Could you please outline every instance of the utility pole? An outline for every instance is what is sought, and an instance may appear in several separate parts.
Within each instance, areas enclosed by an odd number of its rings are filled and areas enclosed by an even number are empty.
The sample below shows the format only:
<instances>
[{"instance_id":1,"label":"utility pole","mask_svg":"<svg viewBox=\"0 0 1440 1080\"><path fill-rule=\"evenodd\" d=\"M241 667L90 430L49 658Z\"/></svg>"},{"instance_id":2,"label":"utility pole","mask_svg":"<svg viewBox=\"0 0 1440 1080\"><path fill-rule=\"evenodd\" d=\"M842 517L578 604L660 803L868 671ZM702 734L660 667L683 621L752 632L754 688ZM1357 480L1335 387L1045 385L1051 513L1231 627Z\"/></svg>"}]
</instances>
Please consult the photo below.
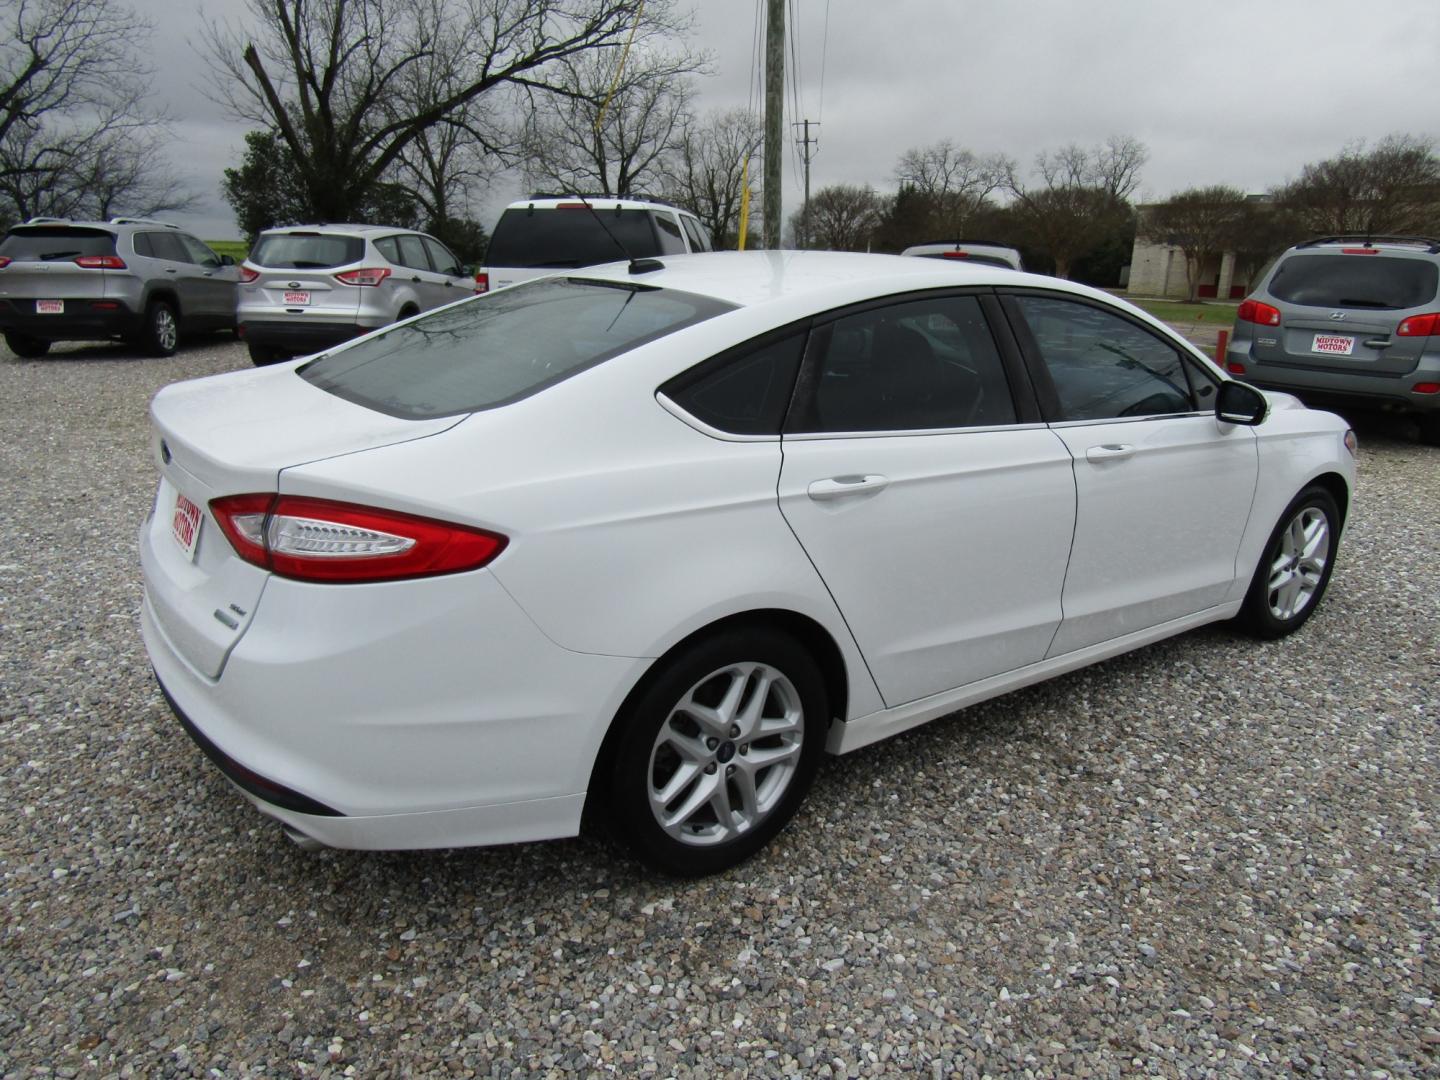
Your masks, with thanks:
<instances>
[{"instance_id":1,"label":"utility pole","mask_svg":"<svg viewBox=\"0 0 1440 1080\"><path fill-rule=\"evenodd\" d=\"M765 248L774 250L781 247L781 167L783 160L783 88L784 66L784 0L768 0L768 13L766 43L765 87L764 188L763 219Z\"/></svg>"},{"instance_id":2,"label":"utility pole","mask_svg":"<svg viewBox=\"0 0 1440 1080\"><path fill-rule=\"evenodd\" d=\"M818 146L818 139L811 139L810 128L813 123L816 128L820 126L819 122L813 122L805 119L794 124L795 127L803 127L803 137L799 140L802 150L804 169L804 202L802 206L802 237L799 246L808 249L811 243L810 218L810 167L813 155L811 147Z\"/></svg>"}]
</instances>

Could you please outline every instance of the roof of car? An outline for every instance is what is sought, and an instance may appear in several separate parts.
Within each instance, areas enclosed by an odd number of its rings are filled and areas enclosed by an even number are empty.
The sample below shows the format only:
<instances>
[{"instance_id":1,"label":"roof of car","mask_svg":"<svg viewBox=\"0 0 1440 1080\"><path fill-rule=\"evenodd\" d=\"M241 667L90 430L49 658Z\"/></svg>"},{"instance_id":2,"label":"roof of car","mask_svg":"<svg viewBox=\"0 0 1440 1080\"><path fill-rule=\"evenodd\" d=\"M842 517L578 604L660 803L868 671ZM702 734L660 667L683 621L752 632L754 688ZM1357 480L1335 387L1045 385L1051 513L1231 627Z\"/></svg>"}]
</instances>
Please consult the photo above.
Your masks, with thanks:
<instances>
[{"instance_id":1,"label":"roof of car","mask_svg":"<svg viewBox=\"0 0 1440 1080\"><path fill-rule=\"evenodd\" d=\"M324 224L292 225L272 228L263 231L261 235L299 233L317 233L329 235L341 234L346 235L371 235L385 233L417 233L417 230L391 225L378 225L354 223L328 223Z\"/></svg>"},{"instance_id":2,"label":"roof of car","mask_svg":"<svg viewBox=\"0 0 1440 1080\"><path fill-rule=\"evenodd\" d=\"M663 268L632 275L626 262L612 263L577 270L565 276L665 287L710 296L740 306L751 306L825 290L834 293L837 305L868 294L883 295L902 291L973 285L1028 285L1114 299L1096 290L1049 276L1025 273L995 266L875 254L782 250L668 255L644 263L659 262Z\"/></svg>"},{"instance_id":3,"label":"roof of car","mask_svg":"<svg viewBox=\"0 0 1440 1080\"><path fill-rule=\"evenodd\" d=\"M587 202L595 210L629 209L634 210L663 209L691 213L686 208L665 200L643 196L619 197L613 195L545 194L517 200L507 205L506 210L523 210L531 208L544 210Z\"/></svg>"}]
</instances>

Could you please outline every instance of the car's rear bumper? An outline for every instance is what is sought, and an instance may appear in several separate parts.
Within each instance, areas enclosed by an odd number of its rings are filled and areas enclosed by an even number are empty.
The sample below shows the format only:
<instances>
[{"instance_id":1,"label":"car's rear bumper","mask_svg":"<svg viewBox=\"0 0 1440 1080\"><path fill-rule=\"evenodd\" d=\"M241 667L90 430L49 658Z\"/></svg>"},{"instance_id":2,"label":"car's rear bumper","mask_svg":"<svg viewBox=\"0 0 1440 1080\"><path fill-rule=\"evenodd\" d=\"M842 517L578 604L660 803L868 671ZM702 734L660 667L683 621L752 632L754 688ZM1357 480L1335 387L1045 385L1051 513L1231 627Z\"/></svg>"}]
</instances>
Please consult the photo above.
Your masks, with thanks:
<instances>
[{"instance_id":1,"label":"car's rear bumper","mask_svg":"<svg viewBox=\"0 0 1440 1080\"><path fill-rule=\"evenodd\" d=\"M0 331L21 335L43 341L88 341L130 336L142 329L142 316L122 301L94 298L75 299L55 298L64 300L65 310L60 314L36 314L34 300L0 300Z\"/></svg>"},{"instance_id":2,"label":"car's rear bumper","mask_svg":"<svg viewBox=\"0 0 1440 1080\"><path fill-rule=\"evenodd\" d=\"M307 319L290 321L282 320L248 319L242 318L237 327L241 338L252 344L290 350L297 354L314 351L332 346L369 332L376 327L360 325L353 320L337 321Z\"/></svg>"},{"instance_id":3,"label":"car's rear bumper","mask_svg":"<svg viewBox=\"0 0 1440 1080\"><path fill-rule=\"evenodd\" d=\"M147 581L141 631L157 678L181 724L216 766L264 813L325 846L375 850L484 845L568 836L577 833L593 763L612 716L648 661L569 652L544 637L488 572L411 582L339 587L270 579L250 626L232 650L218 679L208 679L187 662L157 617L149 590L170 588L165 581Z\"/></svg>"},{"instance_id":4,"label":"car's rear bumper","mask_svg":"<svg viewBox=\"0 0 1440 1080\"><path fill-rule=\"evenodd\" d=\"M1261 363L1254 359L1244 342L1238 347L1232 345L1227 351L1227 367L1236 377L1263 389L1284 391L1319 406L1343 405L1412 412L1430 412L1440 410L1440 393L1417 393L1414 387L1425 384L1440 384L1440 358L1425 355L1413 371L1402 374L1386 374L1314 369L1291 365Z\"/></svg>"}]
</instances>

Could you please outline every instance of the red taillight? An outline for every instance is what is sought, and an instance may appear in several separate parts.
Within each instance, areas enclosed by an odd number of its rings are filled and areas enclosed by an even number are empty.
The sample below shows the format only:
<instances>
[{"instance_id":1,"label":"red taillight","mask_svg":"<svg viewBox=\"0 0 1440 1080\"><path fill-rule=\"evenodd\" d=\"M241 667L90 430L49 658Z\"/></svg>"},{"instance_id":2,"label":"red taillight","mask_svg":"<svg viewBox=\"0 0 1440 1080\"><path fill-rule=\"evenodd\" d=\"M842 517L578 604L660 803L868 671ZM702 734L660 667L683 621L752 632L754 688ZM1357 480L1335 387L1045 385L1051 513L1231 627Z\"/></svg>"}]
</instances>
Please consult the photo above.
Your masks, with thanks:
<instances>
[{"instance_id":1,"label":"red taillight","mask_svg":"<svg viewBox=\"0 0 1440 1080\"><path fill-rule=\"evenodd\" d=\"M387 267L379 267L377 268L365 268L342 272L334 275L337 280L345 284L360 286L380 286L391 274L391 269Z\"/></svg>"},{"instance_id":2,"label":"red taillight","mask_svg":"<svg viewBox=\"0 0 1440 1080\"><path fill-rule=\"evenodd\" d=\"M1379 254L1378 249L1361 247L1363 248L1342 248L1342 254L1355 255L1370 255Z\"/></svg>"},{"instance_id":3,"label":"red taillight","mask_svg":"<svg viewBox=\"0 0 1440 1080\"><path fill-rule=\"evenodd\" d=\"M1281 321L1281 314L1278 309L1270 305L1254 300L1245 300L1240 305L1237 312L1237 318L1241 321L1270 326L1279 326Z\"/></svg>"},{"instance_id":4,"label":"red taillight","mask_svg":"<svg viewBox=\"0 0 1440 1080\"><path fill-rule=\"evenodd\" d=\"M122 270L127 268L125 262L120 257L113 255L78 256L74 261L77 265L83 268L110 270Z\"/></svg>"},{"instance_id":5,"label":"red taillight","mask_svg":"<svg viewBox=\"0 0 1440 1080\"><path fill-rule=\"evenodd\" d=\"M1246 373L1246 369L1243 363L1232 361L1226 363L1226 368L1229 373L1237 375L1242 375Z\"/></svg>"},{"instance_id":6,"label":"red taillight","mask_svg":"<svg viewBox=\"0 0 1440 1080\"><path fill-rule=\"evenodd\" d=\"M1416 383L1412 388L1412 392L1420 394L1435 394L1440 393L1440 383L1432 382Z\"/></svg>"},{"instance_id":7,"label":"red taillight","mask_svg":"<svg viewBox=\"0 0 1440 1080\"><path fill-rule=\"evenodd\" d=\"M247 266L242 265L239 270L239 281L243 284L253 283L260 276L259 271Z\"/></svg>"},{"instance_id":8,"label":"red taillight","mask_svg":"<svg viewBox=\"0 0 1440 1080\"><path fill-rule=\"evenodd\" d=\"M0 256L0 270L7 266L12 262L12 259L9 257Z\"/></svg>"},{"instance_id":9,"label":"red taillight","mask_svg":"<svg viewBox=\"0 0 1440 1080\"><path fill-rule=\"evenodd\" d=\"M1440 331L1440 312L1408 317L1401 322L1395 332L1397 337L1421 337L1430 336Z\"/></svg>"},{"instance_id":10,"label":"red taillight","mask_svg":"<svg viewBox=\"0 0 1440 1080\"><path fill-rule=\"evenodd\" d=\"M92 310L99 311L112 311L119 310L120 306L118 302L108 301L95 301L90 304Z\"/></svg>"},{"instance_id":11,"label":"red taillight","mask_svg":"<svg viewBox=\"0 0 1440 1080\"><path fill-rule=\"evenodd\" d=\"M209 508L240 558L285 577L312 582L347 583L373 582L463 572L484 567L504 550L508 538L487 531L408 514L316 498L249 493L212 500Z\"/></svg>"},{"instance_id":12,"label":"red taillight","mask_svg":"<svg viewBox=\"0 0 1440 1080\"><path fill-rule=\"evenodd\" d=\"M587 202L564 202L556 204L556 209L576 209L587 210L591 208Z\"/></svg>"},{"instance_id":13,"label":"red taillight","mask_svg":"<svg viewBox=\"0 0 1440 1080\"><path fill-rule=\"evenodd\" d=\"M488 273L482 271L475 274L474 283L474 292L477 294L482 294L489 291L489 278Z\"/></svg>"},{"instance_id":14,"label":"red taillight","mask_svg":"<svg viewBox=\"0 0 1440 1080\"><path fill-rule=\"evenodd\" d=\"M967 259L969 256L968 252L960 251L945 251L940 256L945 259Z\"/></svg>"}]
</instances>

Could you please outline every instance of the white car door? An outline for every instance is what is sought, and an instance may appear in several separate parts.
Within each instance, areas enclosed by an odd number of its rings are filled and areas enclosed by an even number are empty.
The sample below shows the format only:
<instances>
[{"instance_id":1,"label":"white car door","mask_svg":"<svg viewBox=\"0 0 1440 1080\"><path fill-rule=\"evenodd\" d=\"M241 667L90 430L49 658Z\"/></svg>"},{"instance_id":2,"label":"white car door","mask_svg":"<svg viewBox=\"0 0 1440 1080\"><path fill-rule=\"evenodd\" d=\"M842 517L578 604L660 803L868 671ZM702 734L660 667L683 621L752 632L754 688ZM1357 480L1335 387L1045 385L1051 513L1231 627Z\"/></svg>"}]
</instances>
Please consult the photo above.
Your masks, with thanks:
<instances>
[{"instance_id":1,"label":"white car door","mask_svg":"<svg viewBox=\"0 0 1440 1080\"><path fill-rule=\"evenodd\" d=\"M782 445L779 497L782 512L835 599L886 702L893 707L1043 659L1061 619L1060 597L1074 524L1075 492L1069 452L1039 419L1015 357L1004 363L985 315L984 302L1000 317L995 299L952 293L866 307L815 326ZM1022 395L1011 394L1013 381L1026 387Z\"/></svg>"},{"instance_id":2,"label":"white car door","mask_svg":"<svg viewBox=\"0 0 1440 1080\"><path fill-rule=\"evenodd\" d=\"M1237 574L1236 558L1254 494L1258 467L1257 443L1252 428L1221 423L1213 413L1218 384L1176 346L1153 331L1095 303L1080 298L1016 291L1006 296L1007 307L1027 328L1037 389L1053 418L1052 428L1072 454L1078 503L1074 542L1063 594L1064 618L1049 653L1057 656L1204 610L1223 602Z\"/></svg>"}]
</instances>

